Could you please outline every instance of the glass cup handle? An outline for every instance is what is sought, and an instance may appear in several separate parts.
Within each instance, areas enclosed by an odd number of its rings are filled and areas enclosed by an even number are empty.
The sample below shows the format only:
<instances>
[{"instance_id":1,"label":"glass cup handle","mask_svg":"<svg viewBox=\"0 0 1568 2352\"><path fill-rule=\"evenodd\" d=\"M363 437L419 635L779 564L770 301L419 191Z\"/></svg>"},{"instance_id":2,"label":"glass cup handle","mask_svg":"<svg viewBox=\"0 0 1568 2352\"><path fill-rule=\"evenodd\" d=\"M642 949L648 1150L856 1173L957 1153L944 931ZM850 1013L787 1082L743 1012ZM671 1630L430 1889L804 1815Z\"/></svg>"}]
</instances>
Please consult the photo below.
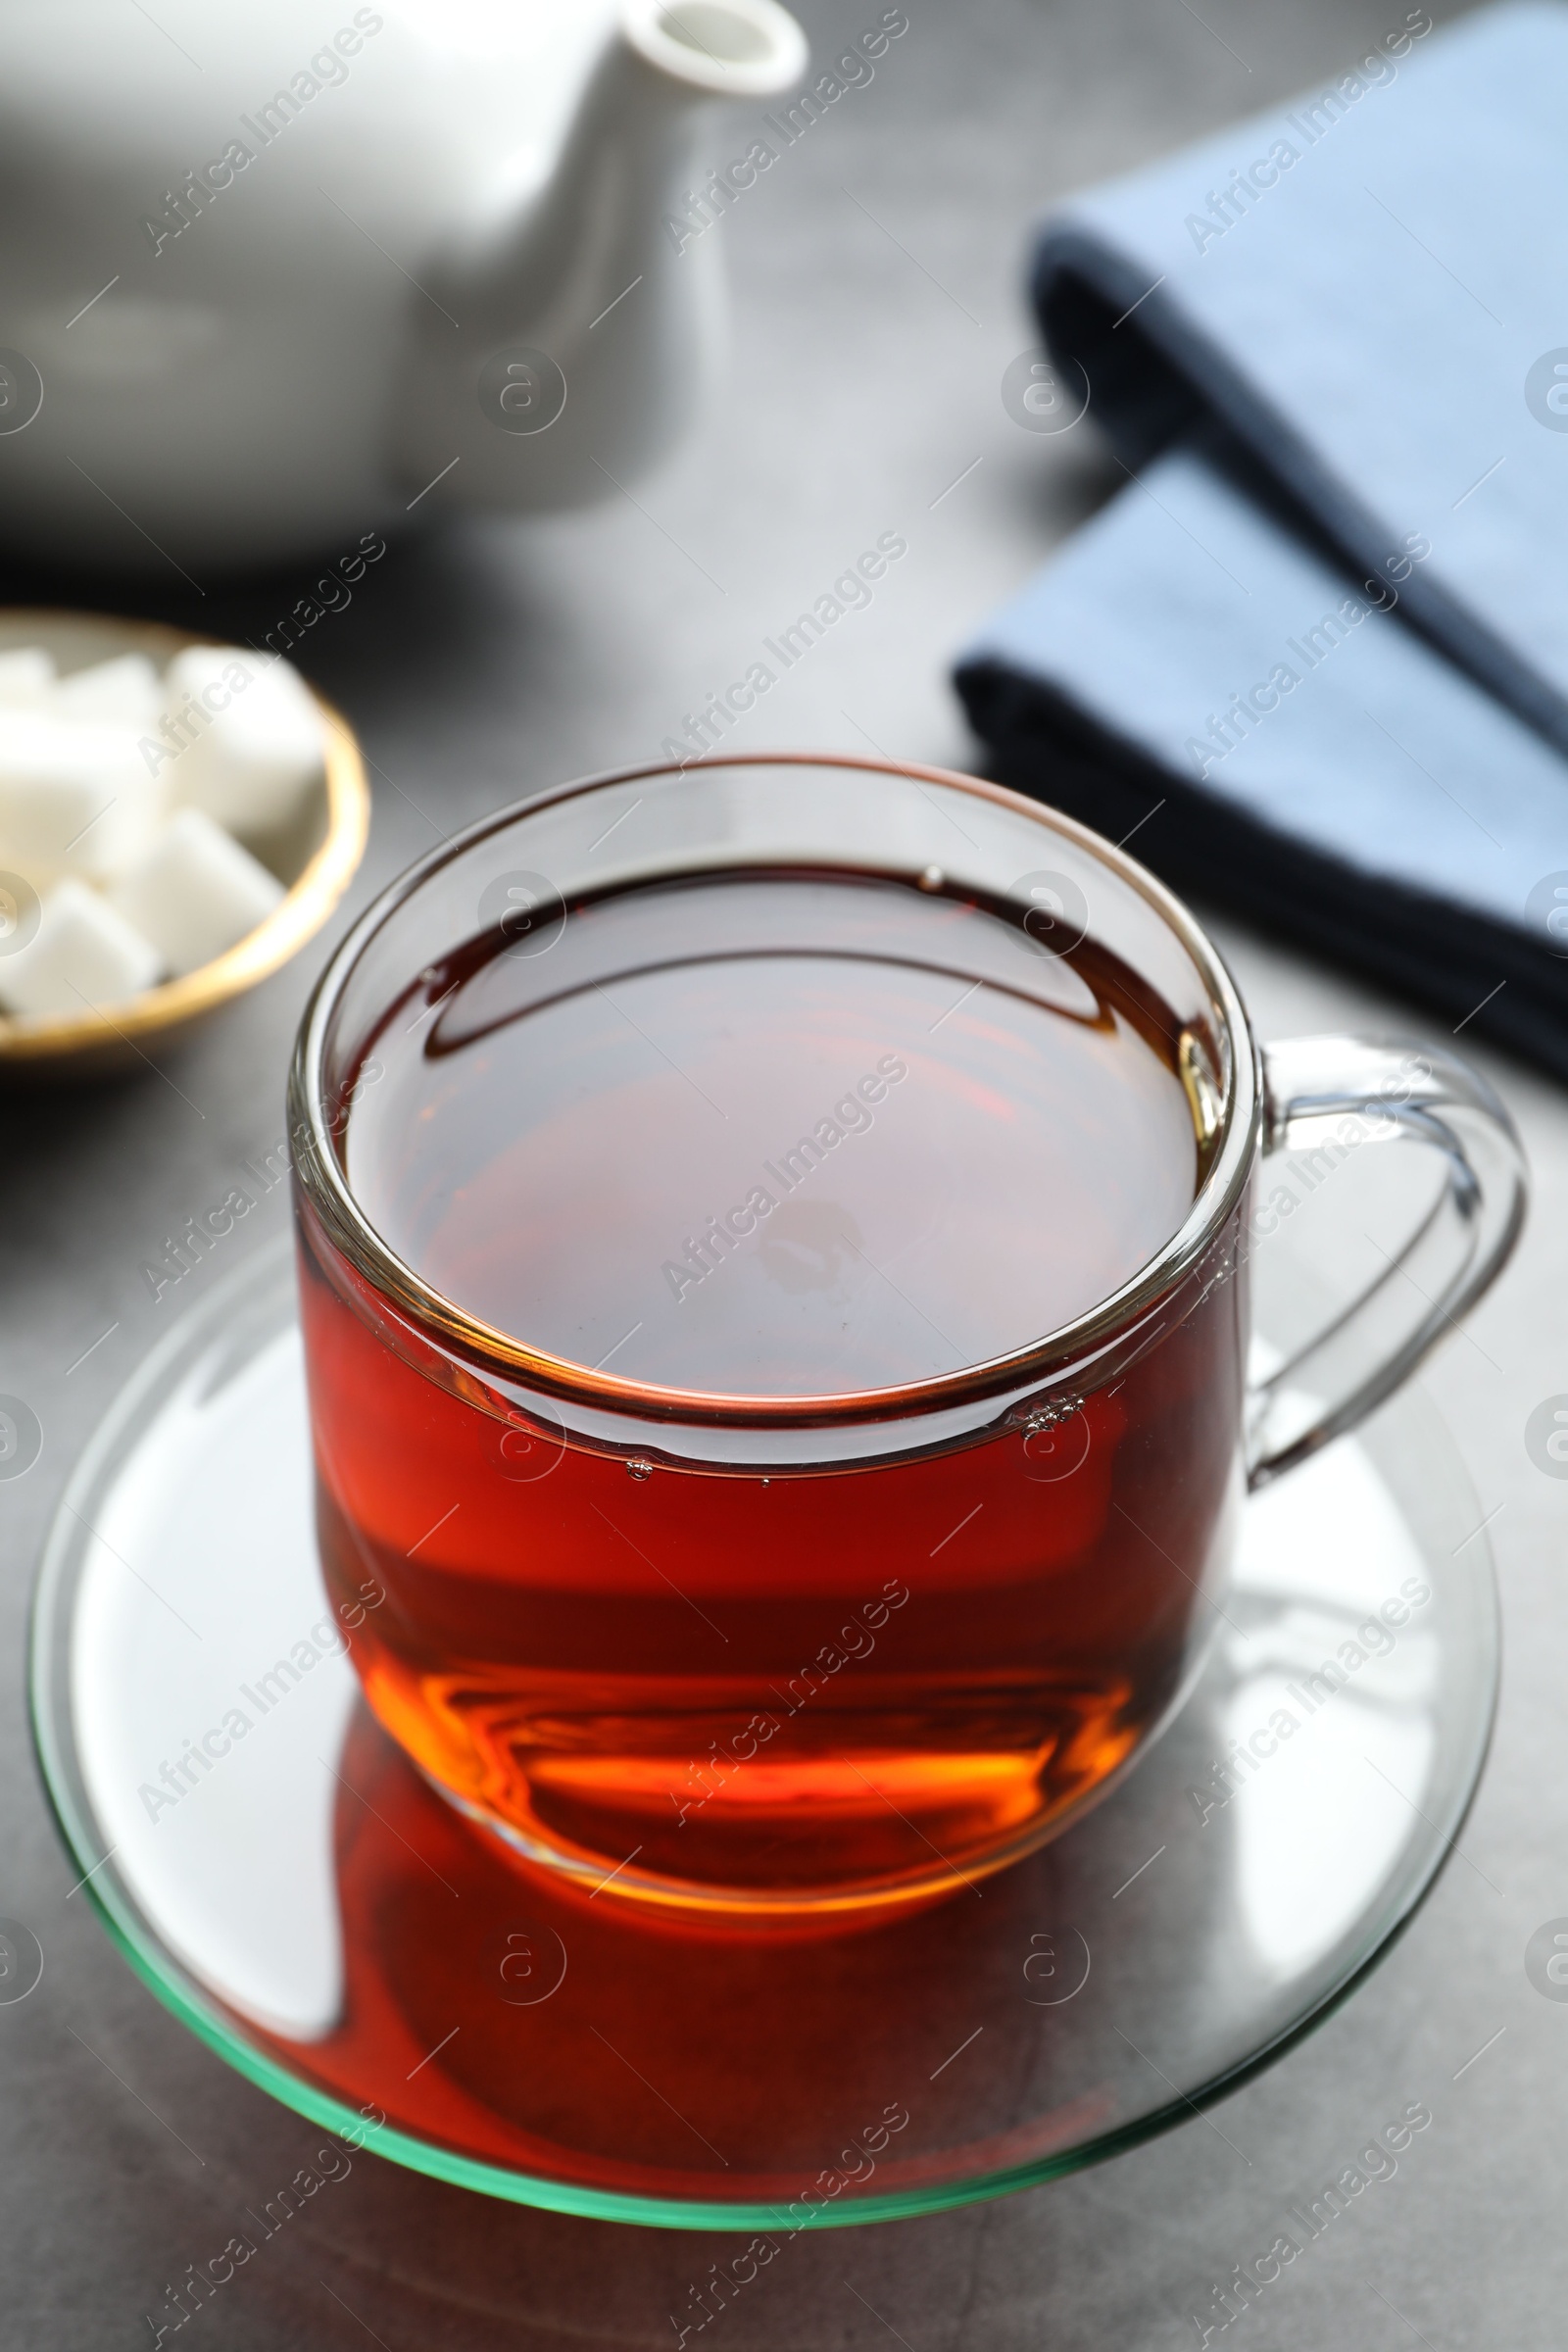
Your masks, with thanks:
<instances>
[{"instance_id":1,"label":"glass cup handle","mask_svg":"<svg viewBox=\"0 0 1568 2352\"><path fill-rule=\"evenodd\" d=\"M1248 1388L1246 1453L1250 1486L1262 1486L1357 1422L1395 1390L1486 1290L1507 1259L1523 1225L1529 1174L1521 1144L1508 1113L1485 1079L1457 1057L1437 1047L1330 1036L1290 1040L1260 1049L1264 1126L1245 1250L1252 1257L1311 1189L1364 1144L1417 1143L1442 1155L1445 1182L1429 1211L1372 1283L1322 1331ZM1269 1160L1289 1154L1271 1188Z\"/></svg>"}]
</instances>

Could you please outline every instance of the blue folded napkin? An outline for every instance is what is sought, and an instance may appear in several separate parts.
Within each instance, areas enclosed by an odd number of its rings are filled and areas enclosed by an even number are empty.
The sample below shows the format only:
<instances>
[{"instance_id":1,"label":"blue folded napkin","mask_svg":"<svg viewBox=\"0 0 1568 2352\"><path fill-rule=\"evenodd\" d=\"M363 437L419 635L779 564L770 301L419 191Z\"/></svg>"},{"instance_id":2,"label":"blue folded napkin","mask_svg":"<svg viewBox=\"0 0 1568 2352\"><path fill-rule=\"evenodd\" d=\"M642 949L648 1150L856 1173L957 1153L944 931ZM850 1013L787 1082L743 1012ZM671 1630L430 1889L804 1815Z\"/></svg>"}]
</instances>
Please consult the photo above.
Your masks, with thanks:
<instances>
[{"instance_id":1,"label":"blue folded napkin","mask_svg":"<svg viewBox=\"0 0 1568 2352\"><path fill-rule=\"evenodd\" d=\"M1568 8L1513 4L1484 11L1440 37L1419 12L1328 88L1074 203L1041 233L1033 285L1046 338L1061 372L1086 372L1094 413L1136 476L988 626L958 664L958 690L1004 779L1067 806L1116 836L1138 823L1137 852L1183 883L1225 896L1568 1072Z\"/></svg>"}]
</instances>

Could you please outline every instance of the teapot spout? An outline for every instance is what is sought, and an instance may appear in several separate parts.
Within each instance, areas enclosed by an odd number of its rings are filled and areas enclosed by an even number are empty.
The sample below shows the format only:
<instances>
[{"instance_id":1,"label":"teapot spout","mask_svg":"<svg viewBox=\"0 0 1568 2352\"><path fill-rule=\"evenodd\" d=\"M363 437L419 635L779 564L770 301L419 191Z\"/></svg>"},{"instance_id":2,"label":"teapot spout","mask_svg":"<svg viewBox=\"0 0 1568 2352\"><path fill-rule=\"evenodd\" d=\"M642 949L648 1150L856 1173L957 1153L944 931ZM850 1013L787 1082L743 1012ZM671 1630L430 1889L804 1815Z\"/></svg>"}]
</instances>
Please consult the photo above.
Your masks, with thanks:
<instances>
[{"instance_id":1,"label":"teapot spout","mask_svg":"<svg viewBox=\"0 0 1568 2352\"><path fill-rule=\"evenodd\" d=\"M804 33L778 0L622 0L617 28L590 76L549 180L522 212L478 227L424 284L435 298L414 311L396 423L396 466L410 493L446 505L545 512L595 502L648 469L677 441L700 403L719 325L718 242L700 232L761 167L758 151L718 181L701 145L701 125L715 99L771 97L798 81L808 60Z\"/></svg>"}]
</instances>

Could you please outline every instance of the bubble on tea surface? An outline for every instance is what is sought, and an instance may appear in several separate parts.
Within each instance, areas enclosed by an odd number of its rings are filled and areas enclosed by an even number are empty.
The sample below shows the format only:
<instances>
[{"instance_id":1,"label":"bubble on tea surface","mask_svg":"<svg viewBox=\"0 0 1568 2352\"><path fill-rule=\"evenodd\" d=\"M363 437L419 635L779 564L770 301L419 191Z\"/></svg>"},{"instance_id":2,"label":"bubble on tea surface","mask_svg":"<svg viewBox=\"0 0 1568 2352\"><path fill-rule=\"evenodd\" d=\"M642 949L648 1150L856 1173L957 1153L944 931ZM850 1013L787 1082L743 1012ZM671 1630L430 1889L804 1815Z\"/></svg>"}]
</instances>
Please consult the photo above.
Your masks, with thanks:
<instances>
[{"instance_id":1,"label":"bubble on tea surface","mask_svg":"<svg viewBox=\"0 0 1568 2352\"><path fill-rule=\"evenodd\" d=\"M1054 869L1036 869L1016 879L1008 895L1024 907L1022 934L1034 953L1057 957L1072 953L1086 936L1089 925L1089 907L1083 889L1071 876Z\"/></svg>"},{"instance_id":2,"label":"bubble on tea surface","mask_svg":"<svg viewBox=\"0 0 1568 2352\"><path fill-rule=\"evenodd\" d=\"M1067 1406L1048 1408L1031 1418L1025 1426L1022 1443L1023 1465L1026 1476L1038 1483L1054 1483L1073 1475L1088 1457L1092 1441L1090 1426L1080 1404L1073 1403Z\"/></svg>"},{"instance_id":3,"label":"bubble on tea surface","mask_svg":"<svg viewBox=\"0 0 1568 2352\"><path fill-rule=\"evenodd\" d=\"M478 378L478 401L482 414L500 429L514 435L530 435L547 429L559 418L566 403L567 385L564 371L547 353L536 347L517 345L500 349L487 360Z\"/></svg>"},{"instance_id":4,"label":"bubble on tea surface","mask_svg":"<svg viewBox=\"0 0 1568 2352\"><path fill-rule=\"evenodd\" d=\"M567 915L563 896L547 875L530 869L514 869L493 877L480 895L477 911L482 930L499 929L507 943L504 953L510 956L532 956L548 952L561 938Z\"/></svg>"}]
</instances>

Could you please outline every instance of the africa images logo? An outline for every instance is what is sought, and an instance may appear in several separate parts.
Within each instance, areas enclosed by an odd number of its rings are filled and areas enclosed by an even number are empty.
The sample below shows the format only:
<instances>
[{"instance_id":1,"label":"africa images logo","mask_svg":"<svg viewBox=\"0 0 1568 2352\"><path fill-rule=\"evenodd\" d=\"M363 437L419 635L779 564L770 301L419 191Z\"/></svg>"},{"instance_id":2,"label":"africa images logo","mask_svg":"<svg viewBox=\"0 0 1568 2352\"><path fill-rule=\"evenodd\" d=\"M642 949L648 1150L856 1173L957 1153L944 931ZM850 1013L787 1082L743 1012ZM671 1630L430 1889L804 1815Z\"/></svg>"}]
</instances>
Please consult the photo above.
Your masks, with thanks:
<instances>
[{"instance_id":1,"label":"africa images logo","mask_svg":"<svg viewBox=\"0 0 1568 2352\"><path fill-rule=\"evenodd\" d=\"M790 1149L760 1164L771 1185L754 1185L744 1202L730 1209L722 1220L710 1215L700 1236L687 1235L682 1242L683 1257L666 1259L661 1270L677 1302L683 1301L688 1292L706 1280L779 1204L780 1200L803 1185L817 1166L850 1136L865 1132L874 1124L871 1106L885 1101L889 1088L908 1076L908 1065L894 1053L882 1055L874 1072L868 1072Z\"/></svg>"},{"instance_id":2,"label":"africa images logo","mask_svg":"<svg viewBox=\"0 0 1568 2352\"><path fill-rule=\"evenodd\" d=\"M1538 422L1553 432L1568 432L1568 346L1546 351L1534 362L1525 378L1524 395L1527 407Z\"/></svg>"}]
</instances>

